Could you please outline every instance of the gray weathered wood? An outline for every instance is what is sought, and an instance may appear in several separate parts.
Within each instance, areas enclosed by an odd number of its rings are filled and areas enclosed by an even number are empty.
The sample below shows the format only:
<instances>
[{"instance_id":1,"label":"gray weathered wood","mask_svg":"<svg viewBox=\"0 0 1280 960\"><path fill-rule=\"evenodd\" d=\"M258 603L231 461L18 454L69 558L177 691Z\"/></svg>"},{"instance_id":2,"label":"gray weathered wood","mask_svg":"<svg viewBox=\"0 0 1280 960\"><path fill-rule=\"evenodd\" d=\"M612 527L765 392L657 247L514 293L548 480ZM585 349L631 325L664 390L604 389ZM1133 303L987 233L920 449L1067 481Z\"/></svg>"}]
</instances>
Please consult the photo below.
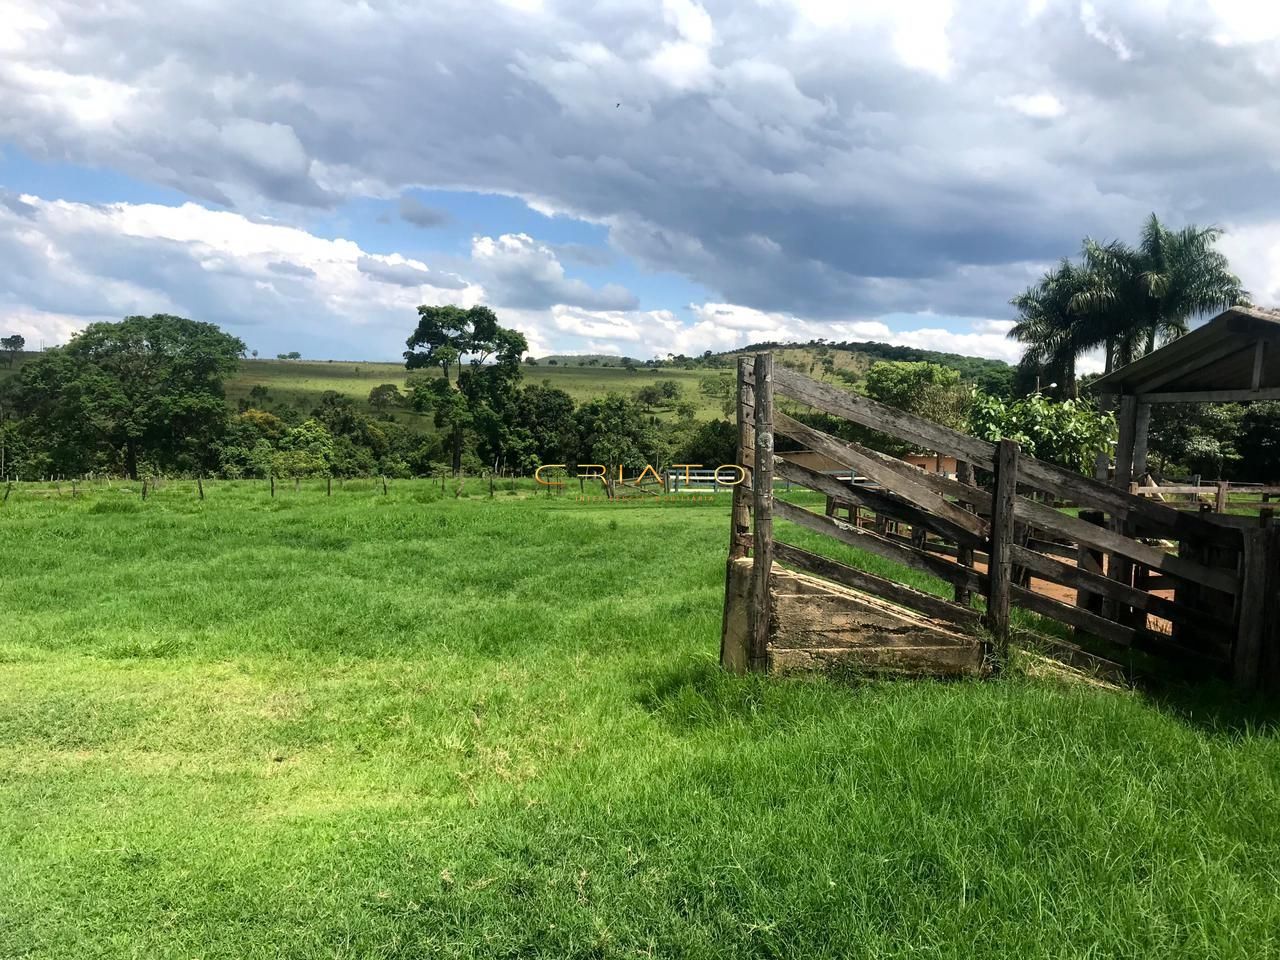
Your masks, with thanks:
<instances>
[{"instance_id":1,"label":"gray weathered wood","mask_svg":"<svg viewBox=\"0 0 1280 960\"><path fill-rule=\"evenodd\" d=\"M957 460L957 482L967 487L974 487L975 479L973 466L966 461ZM966 568L972 568L974 563L974 549L966 545L958 545L956 557L959 565ZM968 608L972 601L972 594L966 586L956 583L954 594L954 601ZM976 505L976 500L969 496L969 499L960 501L959 505L963 508L973 510Z\"/></svg>"},{"instance_id":2,"label":"gray weathered wood","mask_svg":"<svg viewBox=\"0 0 1280 960\"><path fill-rule=\"evenodd\" d=\"M777 389L780 394L834 415L840 416L896 438L918 444L925 450L932 450L958 456L986 468L993 467L993 446L989 443L864 397L852 395L834 386L816 381L796 372L781 367L776 371Z\"/></svg>"},{"instance_id":3,"label":"gray weathered wood","mask_svg":"<svg viewBox=\"0 0 1280 960\"><path fill-rule=\"evenodd\" d=\"M1119 602L1166 619L1191 623L1204 632L1224 641L1230 640L1230 629L1212 617L1194 608L1108 578L1099 571L1068 564L1025 547L1015 545L1012 550L1013 562L1032 571L1037 577L1077 589L1078 594L1087 593L1112 597ZM1087 609L1093 609L1081 603L1076 604Z\"/></svg>"},{"instance_id":4,"label":"gray weathered wood","mask_svg":"<svg viewBox=\"0 0 1280 960\"><path fill-rule=\"evenodd\" d=\"M748 378L752 361L747 356L740 356L738 360L737 411L737 461L739 465L746 467L746 454L754 448L753 418L754 414L754 390ZM733 490L730 551L730 559L747 556L751 545L750 496L746 484L739 484Z\"/></svg>"},{"instance_id":5,"label":"gray weathered wood","mask_svg":"<svg viewBox=\"0 0 1280 960\"><path fill-rule=\"evenodd\" d=\"M992 444L865 398L856 396L780 366L775 374L777 389L782 395L929 450L951 455L986 469L993 469L995 448ZM1136 514L1164 527L1170 538L1195 537L1226 545L1239 543L1236 532L1212 522L1078 474L1068 469L1024 455L1020 457L1019 482L1044 490L1058 498L1120 515Z\"/></svg>"},{"instance_id":6,"label":"gray weathered wood","mask_svg":"<svg viewBox=\"0 0 1280 960\"><path fill-rule=\"evenodd\" d=\"M787 501L777 500L774 505L776 515L805 528L821 533L854 547L931 575L968 591L982 592L986 579L974 571L897 541L838 519L819 515Z\"/></svg>"},{"instance_id":7,"label":"gray weathered wood","mask_svg":"<svg viewBox=\"0 0 1280 960\"><path fill-rule=\"evenodd\" d=\"M1129 559L1165 573L1227 593L1234 594L1239 590L1236 577L1228 571L1172 555L1109 530L1080 520L1020 496L1015 503L1017 518L1057 535L1071 539L1082 545L1121 554Z\"/></svg>"},{"instance_id":8,"label":"gray weathered wood","mask_svg":"<svg viewBox=\"0 0 1280 960\"><path fill-rule=\"evenodd\" d=\"M902 461L891 462L892 458L874 456L856 444L840 440L800 422L778 410L774 417L776 431L806 444L813 450L867 477L920 508L943 518L978 537L986 536L986 525L975 515L946 500L922 478L939 475L926 473ZM954 481L947 480L949 485L961 486Z\"/></svg>"},{"instance_id":9,"label":"gray weathered wood","mask_svg":"<svg viewBox=\"0 0 1280 960\"><path fill-rule=\"evenodd\" d=\"M1258 685L1263 649L1263 640L1266 628L1267 599L1267 572L1269 531L1264 528L1247 530L1244 535L1243 549L1242 578L1237 632L1233 653L1233 680L1237 689L1246 693L1253 692Z\"/></svg>"},{"instance_id":10,"label":"gray weathered wood","mask_svg":"<svg viewBox=\"0 0 1280 960\"><path fill-rule=\"evenodd\" d=\"M729 549L727 558L720 655L721 666L736 672L746 668L746 663L740 654L747 647L741 642L735 642L736 633L749 606L750 577L736 579L734 562L748 556L752 540L750 487L746 482L735 485L732 495ZM748 377L753 361L745 356L740 356L737 363L736 410L737 441L736 462L745 468L754 443L753 418L753 393Z\"/></svg>"},{"instance_id":11,"label":"gray weathered wood","mask_svg":"<svg viewBox=\"0 0 1280 960\"><path fill-rule=\"evenodd\" d=\"M1009 610L1012 582L1012 564L1011 553L1015 532L1015 507L1019 452L1017 444L1009 440L1001 440L997 445L995 466L995 489L993 495L988 569L989 585L985 623L993 636L1001 659L1007 657L1009 637Z\"/></svg>"},{"instance_id":12,"label":"gray weathered wood","mask_svg":"<svg viewBox=\"0 0 1280 960\"><path fill-rule=\"evenodd\" d=\"M775 465L779 474L813 490L830 495L836 499L866 506L877 513L877 529L880 529L880 520L886 515L910 524L924 526L941 536L959 543L982 546L986 540L975 536L969 530L958 527L943 519L918 508L885 490L850 484L791 461L783 457L775 457Z\"/></svg>"},{"instance_id":13,"label":"gray weathered wood","mask_svg":"<svg viewBox=\"0 0 1280 960\"><path fill-rule=\"evenodd\" d=\"M854 589L864 591L934 618L968 629L976 627L980 619L977 612L944 599L846 565L785 543L779 542L775 544L775 555L778 561Z\"/></svg>"},{"instance_id":14,"label":"gray weathered wood","mask_svg":"<svg viewBox=\"0 0 1280 960\"><path fill-rule=\"evenodd\" d=\"M1261 387L1257 390L1241 389L1207 390L1197 391L1150 393L1141 395L1141 399L1147 403L1200 402L1244 402L1260 400L1273 400L1280 399L1280 387Z\"/></svg>"},{"instance_id":15,"label":"gray weathered wood","mask_svg":"<svg viewBox=\"0 0 1280 960\"><path fill-rule=\"evenodd\" d=\"M750 662L753 670L767 670L771 606L769 581L773 560L772 518L774 447L773 420L773 357L768 352L756 355L754 367L754 439L755 463L752 478L753 516L753 564L750 600Z\"/></svg>"}]
</instances>

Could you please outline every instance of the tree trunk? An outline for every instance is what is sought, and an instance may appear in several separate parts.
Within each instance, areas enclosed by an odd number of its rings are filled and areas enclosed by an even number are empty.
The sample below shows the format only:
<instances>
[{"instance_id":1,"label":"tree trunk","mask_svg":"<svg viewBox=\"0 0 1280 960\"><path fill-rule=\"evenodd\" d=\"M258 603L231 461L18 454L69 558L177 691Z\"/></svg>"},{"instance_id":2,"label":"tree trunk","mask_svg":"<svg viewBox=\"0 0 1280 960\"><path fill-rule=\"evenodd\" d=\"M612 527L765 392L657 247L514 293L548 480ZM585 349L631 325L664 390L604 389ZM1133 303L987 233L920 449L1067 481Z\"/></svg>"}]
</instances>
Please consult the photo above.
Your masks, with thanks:
<instances>
[{"instance_id":1,"label":"tree trunk","mask_svg":"<svg viewBox=\"0 0 1280 960\"><path fill-rule=\"evenodd\" d=\"M461 471L461 463L464 432L461 424L454 427L452 450L452 471L454 476L458 476Z\"/></svg>"},{"instance_id":2,"label":"tree trunk","mask_svg":"<svg viewBox=\"0 0 1280 960\"><path fill-rule=\"evenodd\" d=\"M127 440L125 450L125 465L126 471L130 479L136 481L138 477L137 453L134 441Z\"/></svg>"},{"instance_id":3,"label":"tree trunk","mask_svg":"<svg viewBox=\"0 0 1280 960\"><path fill-rule=\"evenodd\" d=\"M1079 400L1079 395L1076 371L1076 357L1073 352L1067 359L1065 374L1066 381L1064 393L1067 398L1073 400Z\"/></svg>"},{"instance_id":4,"label":"tree trunk","mask_svg":"<svg viewBox=\"0 0 1280 960\"><path fill-rule=\"evenodd\" d=\"M1114 368L1114 361L1116 349L1115 337L1108 337L1106 341L1105 350L1105 354L1104 375L1111 373Z\"/></svg>"}]
</instances>

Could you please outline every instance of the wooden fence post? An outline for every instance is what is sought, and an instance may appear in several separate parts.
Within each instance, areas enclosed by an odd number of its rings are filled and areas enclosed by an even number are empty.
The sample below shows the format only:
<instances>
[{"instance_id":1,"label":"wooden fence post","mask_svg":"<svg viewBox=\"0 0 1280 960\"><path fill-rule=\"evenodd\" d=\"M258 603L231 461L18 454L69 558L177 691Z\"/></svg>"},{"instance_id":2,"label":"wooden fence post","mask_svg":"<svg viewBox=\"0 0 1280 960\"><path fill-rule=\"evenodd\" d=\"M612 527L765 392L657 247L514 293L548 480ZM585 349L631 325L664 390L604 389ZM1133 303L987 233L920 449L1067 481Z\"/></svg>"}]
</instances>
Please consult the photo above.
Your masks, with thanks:
<instances>
[{"instance_id":1,"label":"wooden fence post","mask_svg":"<svg viewBox=\"0 0 1280 960\"><path fill-rule=\"evenodd\" d=\"M1216 483L1214 512L1219 513L1227 513L1228 499L1229 481L1218 480Z\"/></svg>"},{"instance_id":2,"label":"wooden fence post","mask_svg":"<svg viewBox=\"0 0 1280 960\"><path fill-rule=\"evenodd\" d=\"M1234 644L1232 673L1235 686L1241 693L1252 693L1257 689L1263 654L1263 641L1267 628L1267 590L1270 532L1266 527L1243 530L1243 543L1237 636Z\"/></svg>"},{"instance_id":3,"label":"wooden fence post","mask_svg":"<svg viewBox=\"0 0 1280 960\"><path fill-rule=\"evenodd\" d=\"M197 485L199 500L204 501L204 493L203 488L202 479L198 474L197 479Z\"/></svg>"},{"instance_id":4,"label":"wooden fence post","mask_svg":"<svg viewBox=\"0 0 1280 960\"><path fill-rule=\"evenodd\" d=\"M331 498L332 486L332 476L330 475L326 477L326 496Z\"/></svg>"},{"instance_id":5,"label":"wooden fence post","mask_svg":"<svg viewBox=\"0 0 1280 960\"><path fill-rule=\"evenodd\" d=\"M141 494L141 498L144 503L147 499L148 487L147 482L147 478L144 477L142 481Z\"/></svg>"},{"instance_id":6,"label":"wooden fence post","mask_svg":"<svg viewBox=\"0 0 1280 960\"><path fill-rule=\"evenodd\" d=\"M994 637L998 657L1003 662L1008 656L1010 591L1012 576L1011 548L1015 531L1015 504L1019 447L1015 442L1005 439L997 444L995 459L995 488L993 496L988 568L989 583L986 618L986 625Z\"/></svg>"},{"instance_id":7,"label":"wooden fence post","mask_svg":"<svg viewBox=\"0 0 1280 960\"><path fill-rule=\"evenodd\" d=\"M975 482L973 466L965 461L957 461L957 481L972 486ZM973 568L974 554L973 548L962 544L958 546L957 561L962 567ZM968 587L956 584L954 590L954 601L966 607L971 607L971 595ZM974 505L961 502L960 506L971 511Z\"/></svg>"},{"instance_id":8,"label":"wooden fence post","mask_svg":"<svg viewBox=\"0 0 1280 960\"><path fill-rule=\"evenodd\" d=\"M757 672L768 668L768 647L771 613L770 581L773 558L772 522L774 458L773 413L773 358L769 352L756 355L754 370L754 458L752 476L753 513L754 525L752 575L750 597L750 667Z\"/></svg>"},{"instance_id":9,"label":"wooden fence post","mask_svg":"<svg viewBox=\"0 0 1280 960\"><path fill-rule=\"evenodd\" d=\"M752 414L748 412L747 406L754 407L754 390L747 380L747 374L751 361L747 356L739 356L738 361L737 404L737 463L745 468L748 457L754 446L754 432L752 426ZM745 484L739 483L732 490L731 536L729 555L730 561L748 556L751 545L751 523L750 512L751 506Z\"/></svg>"}]
</instances>

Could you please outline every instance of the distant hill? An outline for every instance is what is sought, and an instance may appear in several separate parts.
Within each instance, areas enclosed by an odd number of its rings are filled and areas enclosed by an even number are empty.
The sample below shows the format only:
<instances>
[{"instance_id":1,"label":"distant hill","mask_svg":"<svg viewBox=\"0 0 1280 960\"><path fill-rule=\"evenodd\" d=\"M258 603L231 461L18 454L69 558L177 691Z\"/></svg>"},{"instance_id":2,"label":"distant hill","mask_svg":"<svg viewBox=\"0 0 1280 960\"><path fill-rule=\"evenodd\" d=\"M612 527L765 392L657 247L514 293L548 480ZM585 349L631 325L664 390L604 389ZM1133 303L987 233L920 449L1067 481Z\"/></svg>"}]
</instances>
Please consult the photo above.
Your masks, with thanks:
<instances>
[{"instance_id":1,"label":"distant hill","mask_svg":"<svg viewBox=\"0 0 1280 960\"><path fill-rule=\"evenodd\" d=\"M963 379L992 394L1006 396L1012 391L1016 368L1003 361L876 342L829 342L812 341L803 344L793 343L780 344L767 342L752 344L739 350L717 355L729 363L739 354L772 351L780 362L820 379L851 386L859 384L872 364L877 361L927 362L957 370Z\"/></svg>"}]
</instances>

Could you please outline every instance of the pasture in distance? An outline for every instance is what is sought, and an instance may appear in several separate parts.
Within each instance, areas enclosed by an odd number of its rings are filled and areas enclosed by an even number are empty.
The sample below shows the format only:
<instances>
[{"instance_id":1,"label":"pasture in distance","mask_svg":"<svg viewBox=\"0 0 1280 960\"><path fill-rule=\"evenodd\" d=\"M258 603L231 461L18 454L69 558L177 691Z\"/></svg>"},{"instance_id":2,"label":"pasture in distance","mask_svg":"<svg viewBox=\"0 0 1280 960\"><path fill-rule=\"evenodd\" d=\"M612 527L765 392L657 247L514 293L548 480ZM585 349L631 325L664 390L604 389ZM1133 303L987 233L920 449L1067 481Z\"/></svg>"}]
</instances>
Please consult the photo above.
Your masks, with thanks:
<instances>
[{"instance_id":1,"label":"pasture in distance","mask_svg":"<svg viewBox=\"0 0 1280 960\"><path fill-rule=\"evenodd\" d=\"M203 503L189 483L171 482L141 503L134 485L20 489L0 514L0 600L6 624L0 652L0 885L5 891L0 956L402 957L1173 956L1260 958L1279 950L1280 744L1273 726L1243 726L1211 706L1170 705L1133 692L1013 675L993 682L919 683L726 676L717 665L728 503L582 503L520 491L488 499L481 481L444 500L433 481L347 482L329 498L315 481L268 496L264 483L208 482ZM806 544L801 532L779 523L779 536Z\"/></svg>"}]
</instances>

